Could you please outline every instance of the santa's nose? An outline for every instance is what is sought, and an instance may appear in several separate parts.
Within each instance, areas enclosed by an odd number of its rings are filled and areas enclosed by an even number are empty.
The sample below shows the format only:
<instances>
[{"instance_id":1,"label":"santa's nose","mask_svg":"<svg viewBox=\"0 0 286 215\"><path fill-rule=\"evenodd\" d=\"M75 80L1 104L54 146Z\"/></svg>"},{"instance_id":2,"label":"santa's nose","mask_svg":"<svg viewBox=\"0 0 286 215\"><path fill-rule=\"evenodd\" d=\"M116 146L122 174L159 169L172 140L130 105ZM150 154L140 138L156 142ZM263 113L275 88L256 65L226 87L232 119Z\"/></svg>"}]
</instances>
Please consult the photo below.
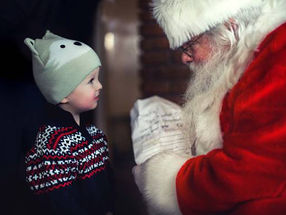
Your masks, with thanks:
<instances>
[{"instance_id":1,"label":"santa's nose","mask_svg":"<svg viewBox=\"0 0 286 215\"><path fill-rule=\"evenodd\" d=\"M193 62L193 57L192 56L187 54L183 52L181 56L181 60L183 64L189 64Z\"/></svg>"}]
</instances>

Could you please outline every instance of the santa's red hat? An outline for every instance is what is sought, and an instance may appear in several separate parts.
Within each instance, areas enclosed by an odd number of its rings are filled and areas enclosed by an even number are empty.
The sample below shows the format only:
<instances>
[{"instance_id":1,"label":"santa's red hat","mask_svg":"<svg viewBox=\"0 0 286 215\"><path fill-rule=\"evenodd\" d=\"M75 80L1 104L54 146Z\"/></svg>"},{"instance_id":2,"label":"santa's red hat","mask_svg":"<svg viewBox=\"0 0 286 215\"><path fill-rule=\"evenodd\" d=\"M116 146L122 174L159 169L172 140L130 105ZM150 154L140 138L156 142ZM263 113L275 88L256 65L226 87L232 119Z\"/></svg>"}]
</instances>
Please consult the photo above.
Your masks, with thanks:
<instances>
[{"instance_id":1,"label":"santa's red hat","mask_svg":"<svg viewBox=\"0 0 286 215\"><path fill-rule=\"evenodd\" d=\"M265 0L152 0L153 15L166 34L168 38L171 48L176 48L180 46L185 42L189 40L192 36L198 35L206 31L220 23L222 23L228 19L237 15L241 10L245 9L249 9L261 6Z\"/></svg>"}]
</instances>

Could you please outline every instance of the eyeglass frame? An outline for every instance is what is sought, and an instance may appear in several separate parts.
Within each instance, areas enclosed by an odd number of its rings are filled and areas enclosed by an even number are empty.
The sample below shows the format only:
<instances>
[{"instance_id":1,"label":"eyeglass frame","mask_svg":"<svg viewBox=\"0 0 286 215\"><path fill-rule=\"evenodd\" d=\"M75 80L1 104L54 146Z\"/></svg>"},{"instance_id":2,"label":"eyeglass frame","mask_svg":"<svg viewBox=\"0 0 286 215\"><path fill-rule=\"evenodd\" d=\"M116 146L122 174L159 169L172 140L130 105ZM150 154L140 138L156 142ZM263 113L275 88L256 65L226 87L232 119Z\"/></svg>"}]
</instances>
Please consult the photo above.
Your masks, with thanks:
<instances>
[{"instance_id":1,"label":"eyeglass frame","mask_svg":"<svg viewBox=\"0 0 286 215\"><path fill-rule=\"evenodd\" d=\"M179 47L180 51L181 51L188 56L192 58L193 56L193 54L189 53L193 51L193 46L198 43L198 41L203 35L204 34L200 34L196 36L182 45L182 46ZM183 46L186 45L185 47Z\"/></svg>"}]
</instances>

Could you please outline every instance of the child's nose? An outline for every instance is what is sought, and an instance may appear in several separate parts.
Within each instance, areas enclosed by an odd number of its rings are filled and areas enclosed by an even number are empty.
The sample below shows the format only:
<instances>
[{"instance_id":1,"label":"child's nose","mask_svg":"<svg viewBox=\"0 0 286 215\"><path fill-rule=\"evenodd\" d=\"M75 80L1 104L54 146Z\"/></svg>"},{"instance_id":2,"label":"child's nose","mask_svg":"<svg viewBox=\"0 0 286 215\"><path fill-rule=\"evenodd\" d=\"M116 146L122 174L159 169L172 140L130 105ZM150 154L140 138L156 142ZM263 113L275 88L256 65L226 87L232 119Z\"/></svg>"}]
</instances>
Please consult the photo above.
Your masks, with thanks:
<instances>
[{"instance_id":1,"label":"child's nose","mask_svg":"<svg viewBox=\"0 0 286 215\"><path fill-rule=\"evenodd\" d=\"M100 81L98 81L96 89L99 90L103 89L103 87Z\"/></svg>"}]
</instances>

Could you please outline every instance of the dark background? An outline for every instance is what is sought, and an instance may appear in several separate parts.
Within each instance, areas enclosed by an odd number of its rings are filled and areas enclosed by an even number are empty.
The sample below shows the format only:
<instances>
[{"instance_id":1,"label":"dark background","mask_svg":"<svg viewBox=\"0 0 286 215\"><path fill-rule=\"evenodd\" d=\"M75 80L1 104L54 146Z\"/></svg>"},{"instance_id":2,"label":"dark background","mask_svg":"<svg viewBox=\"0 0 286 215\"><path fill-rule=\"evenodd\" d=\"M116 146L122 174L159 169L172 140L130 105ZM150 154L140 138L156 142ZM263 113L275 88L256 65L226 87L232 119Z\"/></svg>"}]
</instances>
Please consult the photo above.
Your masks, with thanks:
<instances>
[{"instance_id":1,"label":"dark background","mask_svg":"<svg viewBox=\"0 0 286 215\"><path fill-rule=\"evenodd\" d=\"M36 209L27 196L27 191L24 186L23 165L23 152L25 149L23 142L23 138L36 127L43 106L45 102L35 85L32 74L32 67L30 51L23 41L27 36L33 39L42 37L47 29L56 34L69 38L81 41L91 46L92 39L94 31L95 13L100 0L83 0L79 1L73 0L0 0L0 39L1 49L0 90L0 118L1 122L0 141L1 153L0 157L1 171L0 181L1 197L1 201L0 214L31 214L31 209ZM43 212L37 211L38 215Z\"/></svg>"}]
</instances>

